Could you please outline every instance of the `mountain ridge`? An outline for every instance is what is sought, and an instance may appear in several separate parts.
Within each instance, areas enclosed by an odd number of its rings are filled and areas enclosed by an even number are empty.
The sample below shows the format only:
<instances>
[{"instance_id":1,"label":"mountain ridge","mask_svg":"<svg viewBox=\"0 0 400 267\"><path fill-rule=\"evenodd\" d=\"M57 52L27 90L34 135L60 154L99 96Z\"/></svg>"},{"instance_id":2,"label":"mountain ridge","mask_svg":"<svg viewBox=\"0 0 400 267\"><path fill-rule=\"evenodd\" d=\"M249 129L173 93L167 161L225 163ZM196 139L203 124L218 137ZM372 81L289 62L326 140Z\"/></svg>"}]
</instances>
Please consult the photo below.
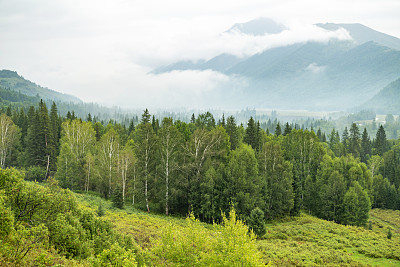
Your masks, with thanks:
<instances>
[{"instance_id":1,"label":"mountain ridge","mask_svg":"<svg viewBox=\"0 0 400 267\"><path fill-rule=\"evenodd\" d=\"M72 95L61 93L57 91L37 85L37 84L26 79L15 71L8 70L2 69L4 70L0 70L0 86L6 89L9 89L13 91L20 92L26 95L31 96L36 96L38 95L45 100L61 101L66 102L81 103L82 101L77 97Z\"/></svg>"},{"instance_id":2,"label":"mountain ridge","mask_svg":"<svg viewBox=\"0 0 400 267\"><path fill-rule=\"evenodd\" d=\"M308 41L272 48L251 56L242 58L227 54L221 54L207 61L199 61L195 63L188 61L184 64L176 63L156 69L153 73L158 74L171 71L200 70L208 69L222 73L233 79L240 78L243 82L233 91L229 86L216 88L213 93L203 97L210 99L209 103L242 107L251 105L258 108L276 108L322 110L347 110L360 105L370 99L389 83L397 78L400 71L400 50L393 47L398 43L400 48L400 39L376 31L360 24L330 24L317 24L317 26L333 32L340 27L344 27L355 40L331 40L327 42ZM387 40L392 41L392 47L386 46ZM233 103L227 103L226 98Z\"/></svg>"}]
</instances>

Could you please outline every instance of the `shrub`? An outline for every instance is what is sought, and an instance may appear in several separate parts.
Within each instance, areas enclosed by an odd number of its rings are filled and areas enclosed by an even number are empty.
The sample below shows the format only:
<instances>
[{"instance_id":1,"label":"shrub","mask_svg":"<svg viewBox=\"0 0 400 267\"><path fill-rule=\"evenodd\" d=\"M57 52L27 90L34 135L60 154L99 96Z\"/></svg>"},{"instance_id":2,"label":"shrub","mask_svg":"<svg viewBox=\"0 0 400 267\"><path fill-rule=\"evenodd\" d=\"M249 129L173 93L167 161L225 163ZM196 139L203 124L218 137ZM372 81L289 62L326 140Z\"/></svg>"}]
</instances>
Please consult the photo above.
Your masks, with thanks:
<instances>
[{"instance_id":1,"label":"shrub","mask_svg":"<svg viewBox=\"0 0 400 267\"><path fill-rule=\"evenodd\" d=\"M38 166L32 166L28 168L25 174L25 180L29 181L33 181L42 182L46 179L46 168Z\"/></svg>"}]
</instances>

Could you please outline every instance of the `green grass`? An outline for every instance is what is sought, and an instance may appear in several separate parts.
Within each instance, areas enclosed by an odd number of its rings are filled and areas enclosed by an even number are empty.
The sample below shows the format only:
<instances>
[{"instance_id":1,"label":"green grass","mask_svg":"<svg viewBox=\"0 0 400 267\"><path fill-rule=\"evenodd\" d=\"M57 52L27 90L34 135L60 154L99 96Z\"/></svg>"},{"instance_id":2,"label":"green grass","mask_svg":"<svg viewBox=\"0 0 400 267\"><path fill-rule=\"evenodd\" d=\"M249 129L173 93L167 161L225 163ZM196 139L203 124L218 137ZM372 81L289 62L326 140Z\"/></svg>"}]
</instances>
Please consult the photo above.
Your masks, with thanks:
<instances>
[{"instance_id":1,"label":"green grass","mask_svg":"<svg viewBox=\"0 0 400 267\"><path fill-rule=\"evenodd\" d=\"M264 263L269 263L273 266L394 266L400 266L400 211L374 209L370 213L370 220L372 224L372 231L362 227L346 226L323 220L304 214L298 217L291 218L267 224L267 233L263 238L257 241L258 249L262 252ZM152 247L152 240L159 237L160 230L163 226L171 223L179 227L185 227L185 220L181 218L147 213L134 209L128 203L124 210L114 209L110 201L106 201L92 195L82 194L76 194L80 204L96 211L101 200L106 211L105 218L111 221L118 232L134 236L137 244L146 249ZM387 238L388 227L392 229L392 240ZM202 224L206 228L212 233L210 225Z\"/></svg>"}]
</instances>

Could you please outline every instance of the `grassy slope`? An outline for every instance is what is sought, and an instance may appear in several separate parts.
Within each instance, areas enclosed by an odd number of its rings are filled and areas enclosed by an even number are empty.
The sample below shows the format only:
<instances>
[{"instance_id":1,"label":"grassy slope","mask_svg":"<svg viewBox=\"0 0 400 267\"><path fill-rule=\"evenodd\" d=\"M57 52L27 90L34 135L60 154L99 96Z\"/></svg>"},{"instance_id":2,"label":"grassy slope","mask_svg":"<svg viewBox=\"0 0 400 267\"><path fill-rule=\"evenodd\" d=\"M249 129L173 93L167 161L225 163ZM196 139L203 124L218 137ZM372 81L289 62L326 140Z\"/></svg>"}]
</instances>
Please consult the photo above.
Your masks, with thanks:
<instances>
[{"instance_id":1,"label":"grassy slope","mask_svg":"<svg viewBox=\"0 0 400 267\"><path fill-rule=\"evenodd\" d=\"M267 233L264 239L258 241L258 245L264 256L265 262L280 266L290 265L309 266L345 265L358 266L400 266L400 211L382 210L375 209L371 211L372 230L356 227L340 225L303 214L299 217L287 219L286 221L275 222L267 225ZM184 219L150 214L135 210L127 205L126 210L118 210L111 208L111 203L94 196L76 194L81 204L96 210L101 200L106 210L105 218L111 221L118 232L133 235L138 245L145 249L151 247L151 239L157 238L159 229L170 222L184 227ZM393 236L391 240L387 239L388 226L392 229Z\"/></svg>"}]
</instances>

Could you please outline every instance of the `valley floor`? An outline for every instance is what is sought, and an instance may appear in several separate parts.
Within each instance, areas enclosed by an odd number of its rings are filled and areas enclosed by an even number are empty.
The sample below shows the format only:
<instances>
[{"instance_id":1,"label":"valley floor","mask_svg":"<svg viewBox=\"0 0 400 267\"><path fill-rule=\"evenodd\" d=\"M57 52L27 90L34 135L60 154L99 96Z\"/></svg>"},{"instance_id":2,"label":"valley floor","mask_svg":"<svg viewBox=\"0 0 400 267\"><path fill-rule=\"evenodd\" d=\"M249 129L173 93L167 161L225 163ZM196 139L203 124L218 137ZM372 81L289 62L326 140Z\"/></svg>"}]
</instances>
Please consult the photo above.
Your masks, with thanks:
<instances>
[{"instance_id":1,"label":"valley floor","mask_svg":"<svg viewBox=\"0 0 400 267\"><path fill-rule=\"evenodd\" d=\"M267 224L267 234L256 242L258 248L261 252L264 263L274 266L400 266L400 211L373 209L370 213L370 224L367 228L341 225L332 222L323 220L303 213L301 216ZM175 217L149 214L136 210L128 206L124 210L112 209L110 203L93 196L76 194L81 204L94 209L98 207L100 200L106 209L105 218L111 221L118 232L133 236L136 242L141 248L144 254L152 246L152 242L160 237L160 230L167 225L173 224L177 229L186 227L184 219ZM214 230L211 225L202 224L212 235ZM390 227L392 234L391 239L387 238Z\"/></svg>"}]
</instances>

